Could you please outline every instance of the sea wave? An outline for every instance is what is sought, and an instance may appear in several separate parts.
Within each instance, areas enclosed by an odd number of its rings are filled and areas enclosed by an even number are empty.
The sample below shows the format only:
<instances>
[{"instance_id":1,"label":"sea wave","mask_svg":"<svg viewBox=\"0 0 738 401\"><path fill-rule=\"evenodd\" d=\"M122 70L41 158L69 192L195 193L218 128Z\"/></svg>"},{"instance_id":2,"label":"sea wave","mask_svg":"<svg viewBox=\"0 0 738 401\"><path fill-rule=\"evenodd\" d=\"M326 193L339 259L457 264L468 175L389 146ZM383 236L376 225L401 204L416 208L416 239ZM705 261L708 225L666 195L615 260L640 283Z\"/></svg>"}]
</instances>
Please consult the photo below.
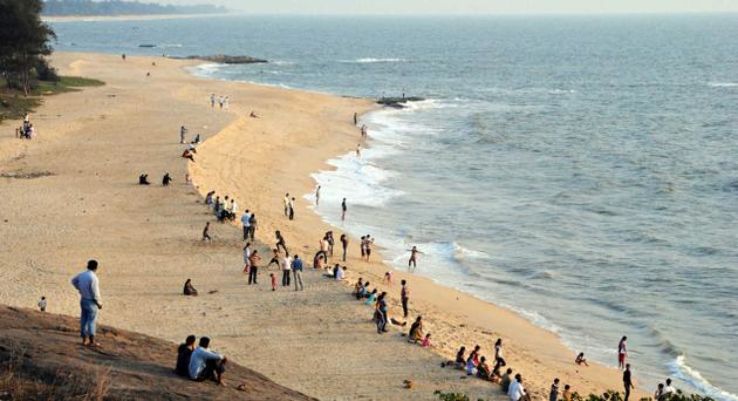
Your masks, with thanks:
<instances>
[{"instance_id":1,"label":"sea wave","mask_svg":"<svg viewBox=\"0 0 738 401\"><path fill-rule=\"evenodd\" d=\"M731 88L738 87L738 82L708 82L707 85L714 88Z\"/></svg>"},{"instance_id":2,"label":"sea wave","mask_svg":"<svg viewBox=\"0 0 738 401\"><path fill-rule=\"evenodd\" d=\"M362 58L351 60L339 60L339 62L344 63L355 63L359 64L380 63L394 63L405 62L405 59L397 58L372 58L368 57L366 58Z\"/></svg>"},{"instance_id":3,"label":"sea wave","mask_svg":"<svg viewBox=\"0 0 738 401\"><path fill-rule=\"evenodd\" d=\"M699 391L718 400L725 401L738 401L738 395L730 393L715 386L703 377L700 372L686 364L686 358L684 355L680 355L668 364L668 367L673 376L688 383Z\"/></svg>"}]
</instances>

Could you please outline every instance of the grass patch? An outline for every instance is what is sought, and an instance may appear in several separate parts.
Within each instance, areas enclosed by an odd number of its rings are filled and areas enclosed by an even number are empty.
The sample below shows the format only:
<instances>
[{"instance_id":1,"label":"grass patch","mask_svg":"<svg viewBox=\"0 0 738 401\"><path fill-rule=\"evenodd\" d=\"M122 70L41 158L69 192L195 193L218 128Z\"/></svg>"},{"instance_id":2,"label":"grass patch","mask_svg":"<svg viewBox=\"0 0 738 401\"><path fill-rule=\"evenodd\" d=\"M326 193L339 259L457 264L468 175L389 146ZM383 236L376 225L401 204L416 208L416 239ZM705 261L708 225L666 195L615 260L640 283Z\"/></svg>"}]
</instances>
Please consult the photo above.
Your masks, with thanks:
<instances>
[{"instance_id":1,"label":"grass patch","mask_svg":"<svg viewBox=\"0 0 738 401\"><path fill-rule=\"evenodd\" d=\"M63 93L78 91L85 87L94 87L103 86L105 83L99 80L87 78L71 76L62 76L58 82L39 81L31 91L29 96L25 96L22 91L13 89L8 89L5 80L0 79L0 123L6 119L18 119L23 118L26 114L35 110L42 102L43 96L48 96Z\"/></svg>"}]
</instances>

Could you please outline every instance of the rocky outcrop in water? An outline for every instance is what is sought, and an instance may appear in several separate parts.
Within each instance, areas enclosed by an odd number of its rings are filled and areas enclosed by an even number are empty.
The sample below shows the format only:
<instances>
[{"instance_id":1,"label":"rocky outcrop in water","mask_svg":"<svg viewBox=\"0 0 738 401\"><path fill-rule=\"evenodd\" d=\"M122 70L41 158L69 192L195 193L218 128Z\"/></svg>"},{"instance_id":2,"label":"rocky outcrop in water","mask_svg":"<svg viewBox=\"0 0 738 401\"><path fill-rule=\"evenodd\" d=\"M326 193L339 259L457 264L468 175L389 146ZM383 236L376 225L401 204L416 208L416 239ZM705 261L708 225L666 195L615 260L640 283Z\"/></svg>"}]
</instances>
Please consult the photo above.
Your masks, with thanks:
<instances>
[{"instance_id":1,"label":"rocky outcrop in water","mask_svg":"<svg viewBox=\"0 0 738 401\"><path fill-rule=\"evenodd\" d=\"M243 55L238 56L226 55L215 55L205 56L195 55L184 57L172 57L177 58L195 60L200 60L224 64L242 64L265 63L269 62L266 60Z\"/></svg>"}]
</instances>

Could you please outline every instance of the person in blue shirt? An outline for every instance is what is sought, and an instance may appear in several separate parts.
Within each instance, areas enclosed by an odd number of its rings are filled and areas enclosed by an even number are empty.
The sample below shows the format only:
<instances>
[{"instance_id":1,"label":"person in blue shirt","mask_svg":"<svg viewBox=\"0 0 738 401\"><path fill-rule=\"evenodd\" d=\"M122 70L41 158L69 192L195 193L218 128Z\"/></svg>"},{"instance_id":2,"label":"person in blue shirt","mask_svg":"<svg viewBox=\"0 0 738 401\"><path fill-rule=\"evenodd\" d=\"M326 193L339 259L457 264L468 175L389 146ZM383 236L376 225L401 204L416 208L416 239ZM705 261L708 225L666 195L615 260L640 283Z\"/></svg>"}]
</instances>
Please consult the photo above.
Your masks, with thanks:
<instances>
[{"instance_id":1,"label":"person in blue shirt","mask_svg":"<svg viewBox=\"0 0 738 401\"><path fill-rule=\"evenodd\" d=\"M293 273L295 285L295 291L298 291L298 285L301 292L304 289L302 280L303 264L301 260L298 255L294 255L294 258L292 262L291 266Z\"/></svg>"}]
</instances>

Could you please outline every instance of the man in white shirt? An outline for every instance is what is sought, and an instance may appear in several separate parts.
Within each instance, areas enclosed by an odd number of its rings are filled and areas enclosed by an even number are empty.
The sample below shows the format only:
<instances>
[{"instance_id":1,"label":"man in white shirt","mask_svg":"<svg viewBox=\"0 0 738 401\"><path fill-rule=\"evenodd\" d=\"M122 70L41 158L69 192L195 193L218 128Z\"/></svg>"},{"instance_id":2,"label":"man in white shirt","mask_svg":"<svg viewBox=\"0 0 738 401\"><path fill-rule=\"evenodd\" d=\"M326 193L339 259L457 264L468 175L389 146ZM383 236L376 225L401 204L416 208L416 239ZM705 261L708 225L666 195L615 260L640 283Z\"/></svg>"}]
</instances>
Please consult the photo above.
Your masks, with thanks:
<instances>
[{"instance_id":1,"label":"man in white shirt","mask_svg":"<svg viewBox=\"0 0 738 401\"><path fill-rule=\"evenodd\" d=\"M95 260L89 260L87 266L87 270L74 277L71 281L72 285L77 289L80 294L81 299L80 303L81 309L81 315L80 322L82 342L83 345L88 345L92 347L99 345L95 341L96 321L98 310L102 308L98 279L95 273L98 267L98 262Z\"/></svg>"},{"instance_id":2,"label":"man in white shirt","mask_svg":"<svg viewBox=\"0 0 738 401\"><path fill-rule=\"evenodd\" d=\"M287 287L291 285L291 268L292 260L287 254L279 259L279 264L281 268L283 273L282 280L282 286Z\"/></svg>"},{"instance_id":3,"label":"man in white shirt","mask_svg":"<svg viewBox=\"0 0 738 401\"><path fill-rule=\"evenodd\" d=\"M248 238L250 229L250 223L251 215L249 211L250 210L246 210L242 216L241 218L241 222L243 227L243 239L245 242Z\"/></svg>"},{"instance_id":4,"label":"man in white shirt","mask_svg":"<svg viewBox=\"0 0 738 401\"><path fill-rule=\"evenodd\" d=\"M508 395L511 401L518 401L522 399L525 400L526 396L525 390L522 383L522 376L516 373L515 378L511 383L508 391Z\"/></svg>"},{"instance_id":5,"label":"man in white shirt","mask_svg":"<svg viewBox=\"0 0 738 401\"><path fill-rule=\"evenodd\" d=\"M199 342L199 346L193 351L190 359L189 370L189 375L192 380L201 381L211 379L223 385L222 377L225 371L225 367L227 360L225 357L209 349L210 339L207 337L202 337Z\"/></svg>"}]
</instances>

